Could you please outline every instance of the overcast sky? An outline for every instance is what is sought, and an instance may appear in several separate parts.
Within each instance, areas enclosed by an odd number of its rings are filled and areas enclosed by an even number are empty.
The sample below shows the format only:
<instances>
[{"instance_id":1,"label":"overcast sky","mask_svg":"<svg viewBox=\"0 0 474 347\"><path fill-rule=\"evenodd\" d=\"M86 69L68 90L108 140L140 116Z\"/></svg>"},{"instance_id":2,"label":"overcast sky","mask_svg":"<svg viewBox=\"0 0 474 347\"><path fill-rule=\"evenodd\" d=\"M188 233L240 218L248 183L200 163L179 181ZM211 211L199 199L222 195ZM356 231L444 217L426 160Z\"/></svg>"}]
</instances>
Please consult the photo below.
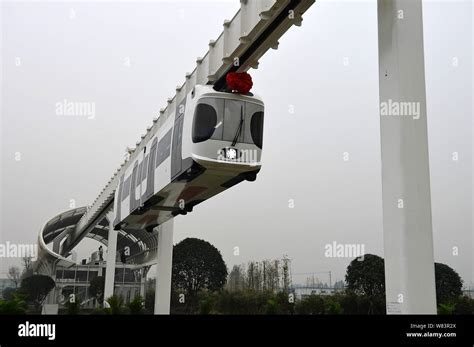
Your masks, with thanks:
<instances>
[{"instance_id":1,"label":"overcast sky","mask_svg":"<svg viewBox=\"0 0 474 347\"><path fill-rule=\"evenodd\" d=\"M134 144L189 71L195 67L195 58L206 53L208 41L220 35L224 19L231 19L239 6L239 0L232 1L126 2L7 2L2 4L1 141L1 227L0 242L35 243L40 227L53 216L68 209L73 198L77 206L91 204L122 160L126 146ZM322 281L329 281L325 271L333 271L332 280L342 279L350 259L324 257L324 246L331 242L365 244L365 252L383 255L380 146L378 100L378 63L376 1L319 0L305 13L302 27L293 27L281 38L279 49L269 51L260 61L259 69L250 71L254 81L253 92L262 96L266 104L263 165L256 182L245 182L196 207L193 213L175 218L175 243L189 236L206 239L220 250L229 268L248 261L279 258L285 255L292 259L293 282L303 282L313 271ZM424 1L424 36L435 260L449 265L458 271L467 284L473 281L472 172L472 78L472 6L470 1ZM57 116L55 104L65 100L95 103L95 118ZM80 245L78 258L86 258L96 245L90 240ZM4 277L8 266L18 260L0 259L0 277ZM452 161L453 152L459 152L459 161ZM343 152L349 153L349 161L343 161ZM453 247L459 247L459 255L453 255ZM240 255L234 256L234 247L239 247ZM294 200L294 208L289 207L289 199Z\"/></svg>"}]
</instances>

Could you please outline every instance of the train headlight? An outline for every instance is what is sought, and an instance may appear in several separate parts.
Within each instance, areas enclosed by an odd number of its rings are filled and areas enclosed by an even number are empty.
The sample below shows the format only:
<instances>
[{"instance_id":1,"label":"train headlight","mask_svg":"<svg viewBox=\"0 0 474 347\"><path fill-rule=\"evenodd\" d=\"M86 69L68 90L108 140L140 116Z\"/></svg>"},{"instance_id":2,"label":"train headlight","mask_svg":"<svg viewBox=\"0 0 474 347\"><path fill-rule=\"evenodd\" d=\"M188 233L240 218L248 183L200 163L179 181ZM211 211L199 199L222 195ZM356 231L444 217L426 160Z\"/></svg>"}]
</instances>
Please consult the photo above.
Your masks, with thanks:
<instances>
[{"instance_id":1,"label":"train headlight","mask_svg":"<svg viewBox=\"0 0 474 347\"><path fill-rule=\"evenodd\" d=\"M234 160L238 159L240 154L238 149L230 147L226 147L228 148L224 148L219 151L218 158L220 160Z\"/></svg>"},{"instance_id":2,"label":"train headlight","mask_svg":"<svg viewBox=\"0 0 474 347\"><path fill-rule=\"evenodd\" d=\"M226 159L230 160L234 160L237 159L237 150L233 148L227 148L226 151Z\"/></svg>"}]
</instances>

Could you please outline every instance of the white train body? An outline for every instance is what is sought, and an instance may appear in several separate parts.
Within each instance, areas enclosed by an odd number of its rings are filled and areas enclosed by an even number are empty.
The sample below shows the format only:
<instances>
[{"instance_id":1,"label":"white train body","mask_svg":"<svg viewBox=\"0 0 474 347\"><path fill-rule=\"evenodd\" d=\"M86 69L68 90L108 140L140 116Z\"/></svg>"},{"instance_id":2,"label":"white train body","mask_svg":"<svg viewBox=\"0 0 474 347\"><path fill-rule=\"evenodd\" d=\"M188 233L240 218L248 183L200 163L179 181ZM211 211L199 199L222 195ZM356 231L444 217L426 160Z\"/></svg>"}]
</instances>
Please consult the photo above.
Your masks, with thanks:
<instances>
[{"instance_id":1,"label":"white train body","mask_svg":"<svg viewBox=\"0 0 474 347\"><path fill-rule=\"evenodd\" d=\"M145 229L151 231L158 225L179 214L190 212L194 206L244 180L254 181L261 166L261 155L263 132L263 118L264 104L259 97L216 91L210 86L197 85L177 106L175 110L159 128L135 157L133 161L128 162L115 193L115 228Z\"/></svg>"}]
</instances>

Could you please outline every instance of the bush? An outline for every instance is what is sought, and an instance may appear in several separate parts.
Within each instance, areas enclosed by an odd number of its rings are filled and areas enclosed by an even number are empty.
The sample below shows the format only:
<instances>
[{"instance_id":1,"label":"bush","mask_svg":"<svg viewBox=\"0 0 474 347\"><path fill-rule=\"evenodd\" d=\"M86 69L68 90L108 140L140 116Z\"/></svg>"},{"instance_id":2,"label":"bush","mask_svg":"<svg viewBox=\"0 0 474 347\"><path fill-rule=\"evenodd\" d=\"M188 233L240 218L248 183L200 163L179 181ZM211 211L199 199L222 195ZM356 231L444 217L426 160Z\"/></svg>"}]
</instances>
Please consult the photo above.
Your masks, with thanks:
<instances>
[{"instance_id":1,"label":"bush","mask_svg":"<svg viewBox=\"0 0 474 347\"><path fill-rule=\"evenodd\" d=\"M216 303L216 310L221 313L234 315L245 314L253 315L264 314L269 310L269 300L274 298L274 293L265 292L249 291L230 292L226 291L221 292Z\"/></svg>"},{"instance_id":2,"label":"bush","mask_svg":"<svg viewBox=\"0 0 474 347\"><path fill-rule=\"evenodd\" d=\"M386 314L385 299L381 297L369 297L361 295L357 295L351 292L347 292L346 294L340 294L334 297L338 297L338 301L341 305L342 312L340 313L347 314L360 314L364 315L371 314Z\"/></svg>"},{"instance_id":3,"label":"bush","mask_svg":"<svg viewBox=\"0 0 474 347\"><path fill-rule=\"evenodd\" d=\"M108 313L104 308L99 307L94 309L89 313L92 315L104 315Z\"/></svg>"},{"instance_id":4,"label":"bush","mask_svg":"<svg viewBox=\"0 0 474 347\"><path fill-rule=\"evenodd\" d=\"M65 304L66 308L66 314L71 315L75 315L79 314L80 308L80 303L76 301L75 302L71 302L69 301Z\"/></svg>"},{"instance_id":5,"label":"bush","mask_svg":"<svg viewBox=\"0 0 474 347\"><path fill-rule=\"evenodd\" d=\"M264 309L265 311L264 313L267 315L275 315L279 313L279 306L276 300L274 299L268 299Z\"/></svg>"},{"instance_id":6,"label":"bush","mask_svg":"<svg viewBox=\"0 0 474 347\"><path fill-rule=\"evenodd\" d=\"M135 297L127 306L129 310L130 314L142 314L143 312L143 298L139 295Z\"/></svg>"},{"instance_id":7,"label":"bush","mask_svg":"<svg viewBox=\"0 0 474 347\"><path fill-rule=\"evenodd\" d=\"M218 293L201 292L198 297L199 297L199 314L215 314L217 313L215 309L216 302L218 297Z\"/></svg>"},{"instance_id":8,"label":"bush","mask_svg":"<svg viewBox=\"0 0 474 347\"><path fill-rule=\"evenodd\" d=\"M343 313L343 311L341 303L341 298L338 294L333 296L329 296L325 297L324 302L324 308L325 314L334 315Z\"/></svg>"},{"instance_id":9,"label":"bush","mask_svg":"<svg viewBox=\"0 0 474 347\"><path fill-rule=\"evenodd\" d=\"M117 295L114 295L110 297L105 301L108 303L109 307L106 308L105 311L107 314L111 314L115 315L120 314L122 313L123 301L122 297Z\"/></svg>"},{"instance_id":10,"label":"bush","mask_svg":"<svg viewBox=\"0 0 474 347\"><path fill-rule=\"evenodd\" d=\"M448 315L453 314L455 308L455 304L439 304L438 306L438 310L437 310L439 315Z\"/></svg>"},{"instance_id":11,"label":"bush","mask_svg":"<svg viewBox=\"0 0 474 347\"><path fill-rule=\"evenodd\" d=\"M295 300L294 295L294 293L280 292L275 295L275 299L278 306L278 310L277 314L283 314L287 315L294 314L295 305L294 300ZM291 303L289 299L290 299L289 295L292 295L293 300Z\"/></svg>"},{"instance_id":12,"label":"bush","mask_svg":"<svg viewBox=\"0 0 474 347\"><path fill-rule=\"evenodd\" d=\"M0 300L0 314L13 314L17 315L25 314L27 309L27 307L26 303L23 298L19 297L21 296L14 295L13 299L8 301Z\"/></svg>"},{"instance_id":13,"label":"bush","mask_svg":"<svg viewBox=\"0 0 474 347\"><path fill-rule=\"evenodd\" d=\"M297 314L308 315L324 314L325 310L324 300L321 296L317 295L311 295L304 298L296 304L295 310Z\"/></svg>"},{"instance_id":14,"label":"bush","mask_svg":"<svg viewBox=\"0 0 474 347\"><path fill-rule=\"evenodd\" d=\"M4 299L4 300L9 301L13 299L14 295L18 293L18 289L12 288L13 287L8 287L4 289L2 294Z\"/></svg>"},{"instance_id":15,"label":"bush","mask_svg":"<svg viewBox=\"0 0 474 347\"><path fill-rule=\"evenodd\" d=\"M467 296L463 296L458 298L455 305L454 314L474 314L474 299L472 299Z\"/></svg>"}]
</instances>

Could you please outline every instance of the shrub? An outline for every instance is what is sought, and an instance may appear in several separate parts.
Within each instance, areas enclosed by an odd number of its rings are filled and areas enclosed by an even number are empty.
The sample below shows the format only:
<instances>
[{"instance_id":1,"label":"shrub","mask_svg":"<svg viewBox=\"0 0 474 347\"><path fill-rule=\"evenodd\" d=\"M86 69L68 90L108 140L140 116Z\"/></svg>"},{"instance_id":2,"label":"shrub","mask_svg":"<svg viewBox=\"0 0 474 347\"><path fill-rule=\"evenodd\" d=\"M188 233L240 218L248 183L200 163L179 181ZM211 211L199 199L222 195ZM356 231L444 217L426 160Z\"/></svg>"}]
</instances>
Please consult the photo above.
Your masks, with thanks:
<instances>
[{"instance_id":1,"label":"shrub","mask_svg":"<svg viewBox=\"0 0 474 347\"><path fill-rule=\"evenodd\" d=\"M342 306L340 300L341 302L341 298L338 294L334 296L329 296L325 297L324 302L324 312L331 315L342 314L343 312Z\"/></svg>"},{"instance_id":2,"label":"shrub","mask_svg":"<svg viewBox=\"0 0 474 347\"><path fill-rule=\"evenodd\" d=\"M250 291L229 292L225 291L221 292L216 303L216 308L218 312L225 314L250 314L248 315L264 314L268 308L268 300L273 298L273 294L268 292L259 292L250 290Z\"/></svg>"},{"instance_id":3,"label":"shrub","mask_svg":"<svg viewBox=\"0 0 474 347\"><path fill-rule=\"evenodd\" d=\"M453 313L456 314L474 314L474 299L472 299L467 296L462 296L457 299L454 311Z\"/></svg>"},{"instance_id":4,"label":"shrub","mask_svg":"<svg viewBox=\"0 0 474 347\"><path fill-rule=\"evenodd\" d=\"M308 315L324 314L325 308L324 301L322 297L318 295L311 295L304 298L296 304L295 310L297 314Z\"/></svg>"},{"instance_id":5,"label":"shrub","mask_svg":"<svg viewBox=\"0 0 474 347\"><path fill-rule=\"evenodd\" d=\"M76 301L75 302L71 302L69 301L65 304L66 308L66 314L71 315L75 315L79 314L80 308L80 303Z\"/></svg>"},{"instance_id":6,"label":"shrub","mask_svg":"<svg viewBox=\"0 0 474 347\"><path fill-rule=\"evenodd\" d=\"M129 310L130 314L142 314L143 312L143 298L139 295L135 297L127 306Z\"/></svg>"},{"instance_id":7,"label":"shrub","mask_svg":"<svg viewBox=\"0 0 474 347\"><path fill-rule=\"evenodd\" d=\"M0 300L0 314L13 314L17 315L25 314L26 312L27 306L25 301L20 296L14 295L13 299L8 301Z\"/></svg>"},{"instance_id":8,"label":"shrub","mask_svg":"<svg viewBox=\"0 0 474 347\"><path fill-rule=\"evenodd\" d=\"M104 310L108 314L114 314L114 315L122 313L123 301L122 297L117 295L113 295L107 299L106 302L108 303L109 307Z\"/></svg>"},{"instance_id":9,"label":"shrub","mask_svg":"<svg viewBox=\"0 0 474 347\"><path fill-rule=\"evenodd\" d=\"M455 304L439 304L438 307L438 314L443 315L452 315L455 309Z\"/></svg>"}]
</instances>

